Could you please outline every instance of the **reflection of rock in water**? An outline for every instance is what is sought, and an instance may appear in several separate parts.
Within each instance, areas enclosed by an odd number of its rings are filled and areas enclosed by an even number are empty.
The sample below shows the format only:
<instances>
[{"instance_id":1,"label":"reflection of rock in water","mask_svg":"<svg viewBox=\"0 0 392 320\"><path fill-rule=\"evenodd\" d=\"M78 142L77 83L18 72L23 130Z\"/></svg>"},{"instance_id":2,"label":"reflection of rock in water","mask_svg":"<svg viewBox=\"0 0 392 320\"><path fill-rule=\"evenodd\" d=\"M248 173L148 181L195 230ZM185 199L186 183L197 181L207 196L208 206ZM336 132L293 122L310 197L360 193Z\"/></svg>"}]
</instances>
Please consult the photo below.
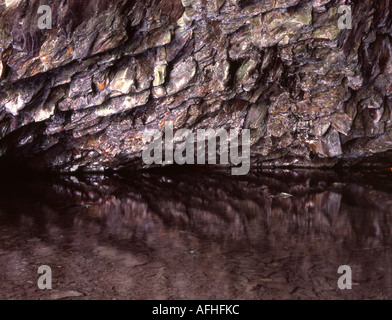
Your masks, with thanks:
<instances>
[{"instance_id":1,"label":"reflection of rock in water","mask_svg":"<svg viewBox=\"0 0 392 320\"><path fill-rule=\"evenodd\" d=\"M74 265L90 280L97 276L108 287L112 277L119 289L118 296L129 297L128 287L138 287L131 297L162 297L203 298L354 297L369 297L386 293L381 289L392 279L389 267L391 238L390 206L392 199L389 176L361 175L342 175L327 171L265 171L235 178L221 172L169 172L156 172L133 173L128 176L67 176L44 179L35 179L3 185L1 195L0 218L15 235L14 245L3 243L0 248L16 266L24 259L34 260L43 255L65 264ZM339 265L351 263L357 281L361 281L361 289L344 294L336 291L336 272ZM64 277L76 277L70 266L70 271L64 270ZM88 271L89 263L95 264L96 272ZM123 278L122 272L129 272L132 276ZM63 254L68 250L75 252L68 256ZM88 292L87 297L94 296L95 292ZM145 274L151 274L153 279L147 279ZM217 289L226 285L226 291ZM108 297L102 292L98 297ZM83 288L91 288L88 282ZM1 238L7 234L0 231ZM81 288L66 288L79 291Z\"/></svg>"},{"instance_id":2,"label":"reflection of rock in water","mask_svg":"<svg viewBox=\"0 0 392 320\"><path fill-rule=\"evenodd\" d=\"M312 185L312 181L303 172L296 181L288 182L286 176L269 177L253 175L248 178L232 178L224 174L210 173L200 176L180 174L156 175L152 173L144 173L128 178L116 176L112 178L101 176L64 177L54 183L45 185L49 189L40 196L43 202L52 202L51 212L59 207L63 211L78 212L79 223L83 223L86 216L97 218L106 222L105 229L114 235L124 233L129 234L147 234L155 229L166 228L172 230L190 227L201 236L216 237L220 239L245 239L255 241L260 239L260 234L268 235L270 228L276 229L273 235L284 237L291 232L310 232L319 236L330 237L332 233L346 241L355 241L354 237L363 236L363 241L369 241L369 237L381 236L369 230L381 230L378 226L379 213L387 212L392 198L388 199L389 194L372 190L370 186L338 183L338 177L331 173L325 176L326 181L317 181L318 185ZM294 197L279 197L280 192L293 193ZM362 225L370 229L362 230L356 236L356 229ZM346 200L341 213L341 203L343 194Z\"/></svg>"}]
</instances>

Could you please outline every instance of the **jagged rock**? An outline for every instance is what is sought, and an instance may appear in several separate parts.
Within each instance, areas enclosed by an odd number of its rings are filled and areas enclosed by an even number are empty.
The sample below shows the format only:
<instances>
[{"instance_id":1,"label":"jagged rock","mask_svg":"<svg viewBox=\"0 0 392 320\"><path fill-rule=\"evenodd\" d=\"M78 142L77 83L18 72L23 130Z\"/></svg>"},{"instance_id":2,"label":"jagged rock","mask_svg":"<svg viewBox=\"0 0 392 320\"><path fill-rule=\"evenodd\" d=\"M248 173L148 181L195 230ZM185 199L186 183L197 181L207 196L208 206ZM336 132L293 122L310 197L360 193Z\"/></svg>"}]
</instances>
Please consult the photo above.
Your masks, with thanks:
<instances>
[{"instance_id":1,"label":"jagged rock","mask_svg":"<svg viewBox=\"0 0 392 320\"><path fill-rule=\"evenodd\" d=\"M145 135L155 129L163 132L164 122L173 121L176 129L192 129L246 128L251 130L251 155L254 164L268 166L291 166L314 167L339 165L392 166L392 61L391 48L392 0L352 1L352 29L338 29L339 6L347 2L338 0L269 0L261 1L207 0L115 1L7 0L1 4L0 22L0 159L7 164L22 164L35 168L68 172L78 170L94 171L107 169L146 168L140 156L146 145ZM37 7L49 4L53 12L52 29L42 30L38 28Z\"/></svg>"}]
</instances>

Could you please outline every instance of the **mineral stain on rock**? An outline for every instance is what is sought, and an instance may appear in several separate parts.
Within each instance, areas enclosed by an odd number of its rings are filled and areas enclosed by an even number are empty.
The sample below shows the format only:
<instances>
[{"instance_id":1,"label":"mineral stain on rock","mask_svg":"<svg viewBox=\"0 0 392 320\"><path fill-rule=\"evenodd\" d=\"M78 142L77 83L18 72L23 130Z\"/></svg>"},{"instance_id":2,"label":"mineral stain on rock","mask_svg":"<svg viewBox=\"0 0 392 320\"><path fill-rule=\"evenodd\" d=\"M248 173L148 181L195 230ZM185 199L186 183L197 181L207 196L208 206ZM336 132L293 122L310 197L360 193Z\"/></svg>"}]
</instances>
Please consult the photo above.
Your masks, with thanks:
<instances>
[{"instance_id":1,"label":"mineral stain on rock","mask_svg":"<svg viewBox=\"0 0 392 320\"><path fill-rule=\"evenodd\" d=\"M124 0L108 1L8 0L0 4L0 162L17 163L38 169L68 172L77 170L92 171L147 168L140 156L146 145L142 138L147 131L161 129L162 121L174 120L178 129L219 128L252 129L252 164L263 166L329 167L336 166L392 166L392 57L391 52L392 0L352 1L352 29L338 29L339 0L247 1L216 0L158 1ZM43 4L49 5L53 13L53 27L49 30L39 30L37 8Z\"/></svg>"}]
</instances>

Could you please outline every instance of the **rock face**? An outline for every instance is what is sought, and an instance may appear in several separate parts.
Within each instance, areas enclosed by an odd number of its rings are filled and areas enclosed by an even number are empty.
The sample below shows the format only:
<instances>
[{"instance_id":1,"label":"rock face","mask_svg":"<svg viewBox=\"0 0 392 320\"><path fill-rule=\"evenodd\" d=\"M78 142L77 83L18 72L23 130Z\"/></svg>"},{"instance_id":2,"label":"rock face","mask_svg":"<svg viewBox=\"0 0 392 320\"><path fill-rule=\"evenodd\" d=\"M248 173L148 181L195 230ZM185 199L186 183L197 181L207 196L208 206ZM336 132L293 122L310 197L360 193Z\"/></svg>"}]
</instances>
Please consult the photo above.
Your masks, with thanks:
<instances>
[{"instance_id":1,"label":"rock face","mask_svg":"<svg viewBox=\"0 0 392 320\"><path fill-rule=\"evenodd\" d=\"M34 168L65 172L146 167L140 154L146 147L145 133L154 129L162 130L166 121L173 121L175 129L251 129L251 154L254 165L314 167L341 165L392 166L392 73L391 39L392 29L392 0L351 1L323 0L242 0L119 0L115 1L5 0L0 3L0 155L3 162L24 164ZM38 29L39 5L49 5L52 10L52 29ZM352 29L339 29L339 6L349 4L352 8Z\"/></svg>"}]
</instances>

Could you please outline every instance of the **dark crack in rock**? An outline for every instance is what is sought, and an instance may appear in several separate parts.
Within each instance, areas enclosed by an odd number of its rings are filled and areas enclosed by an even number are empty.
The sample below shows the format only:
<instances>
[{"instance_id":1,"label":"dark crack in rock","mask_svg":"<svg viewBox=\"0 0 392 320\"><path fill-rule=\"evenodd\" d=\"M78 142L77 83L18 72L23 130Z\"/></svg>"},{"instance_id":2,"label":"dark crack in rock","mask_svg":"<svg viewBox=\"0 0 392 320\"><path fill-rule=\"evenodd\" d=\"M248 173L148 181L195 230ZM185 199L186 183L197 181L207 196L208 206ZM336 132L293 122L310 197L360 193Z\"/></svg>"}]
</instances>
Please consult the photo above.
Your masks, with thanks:
<instances>
[{"instance_id":1,"label":"dark crack in rock","mask_svg":"<svg viewBox=\"0 0 392 320\"><path fill-rule=\"evenodd\" d=\"M350 2L341 0L279 0L249 1L215 0L163 0L159 1L121 0L112 1L6 0L0 2L0 156L6 164L23 164L36 169L46 169L64 172L148 167L142 162L141 153L146 147L145 134L154 129L162 130L166 121L173 121L176 129L246 129L251 129L251 153L253 164L267 166L328 167L336 165L381 167L392 166L392 58L391 54L392 0L351 1L353 18L352 29L338 29L339 6ZM39 30L37 8L43 4L51 6L53 14L53 29Z\"/></svg>"}]
</instances>

